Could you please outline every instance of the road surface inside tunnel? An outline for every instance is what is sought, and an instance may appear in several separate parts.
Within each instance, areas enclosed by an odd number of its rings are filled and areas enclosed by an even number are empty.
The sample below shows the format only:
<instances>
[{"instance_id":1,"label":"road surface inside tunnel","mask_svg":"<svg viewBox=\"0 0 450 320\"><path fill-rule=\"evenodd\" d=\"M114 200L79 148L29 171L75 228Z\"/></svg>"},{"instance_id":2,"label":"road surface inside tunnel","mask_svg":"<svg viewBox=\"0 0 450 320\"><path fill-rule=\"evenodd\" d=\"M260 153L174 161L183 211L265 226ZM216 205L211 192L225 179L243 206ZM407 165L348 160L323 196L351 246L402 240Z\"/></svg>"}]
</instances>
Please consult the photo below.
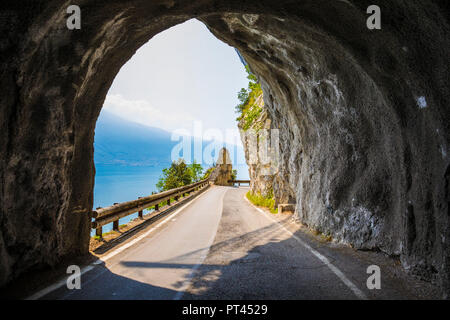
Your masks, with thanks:
<instances>
[{"instance_id":1,"label":"road surface inside tunnel","mask_svg":"<svg viewBox=\"0 0 450 320\"><path fill-rule=\"evenodd\" d=\"M250 204L244 197L249 188L220 187L214 186L194 200L167 217L163 222L151 227L149 231L127 248L106 254L103 263L90 266L89 271L81 275L81 290L68 290L65 285L45 295L41 299L153 299L161 300L194 299L316 299L421 298L410 293L406 287L394 281L390 282L387 276L383 278L383 290L369 291L366 286L368 261L326 245L295 229L295 224L290 215L272 215Z\"/></svg>"}]
</instances>

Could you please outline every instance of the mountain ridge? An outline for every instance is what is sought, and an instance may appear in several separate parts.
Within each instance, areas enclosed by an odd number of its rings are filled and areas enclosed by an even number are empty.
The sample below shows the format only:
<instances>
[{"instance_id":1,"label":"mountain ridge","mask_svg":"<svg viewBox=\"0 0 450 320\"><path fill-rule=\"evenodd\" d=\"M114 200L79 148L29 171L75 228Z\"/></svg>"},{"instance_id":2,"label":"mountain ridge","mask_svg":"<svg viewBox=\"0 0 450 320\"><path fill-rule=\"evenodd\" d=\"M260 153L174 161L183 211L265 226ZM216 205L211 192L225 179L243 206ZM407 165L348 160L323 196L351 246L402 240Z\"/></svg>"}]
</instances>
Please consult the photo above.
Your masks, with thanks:
<instances>
[{"instance_id":1,"label":"mountain ridge","mask_svg":"<svg viewBox=\"0 0 450 320\"><path fill-rule=\"evenodd\" d=\"M172 162L170 157L172 148L179 142L171 140L171 133L159 128L147 126L121 118L106 110L102 110L97 122L96 126L94 142L94 161L96 165L112 165L135 166L153 166Z\"/></svg>"},{"instance_id":2,"label":"mountain ridge","mask_svg":"<svg viewBox=\"0 0 450 320\"><path fill-rule=\"evenodd\" d=\"M164 129L148 126L127 120L118 116L113 113L103 109L97 121L94 140L94 161L96 166L127 166L136 167L169 165L172 161L171 156L172 150L180 141L171 141L172 134ZM231 145L227 145L227 147L232 147L242 155L238 161L245 163L244 153L241 146ZM194 146L196 142L198 143L200 138L190 137L192 142L191 146L191 155L194 155ZM201 141L203 152L212 141Z\"/></svg>"}]
</instances>

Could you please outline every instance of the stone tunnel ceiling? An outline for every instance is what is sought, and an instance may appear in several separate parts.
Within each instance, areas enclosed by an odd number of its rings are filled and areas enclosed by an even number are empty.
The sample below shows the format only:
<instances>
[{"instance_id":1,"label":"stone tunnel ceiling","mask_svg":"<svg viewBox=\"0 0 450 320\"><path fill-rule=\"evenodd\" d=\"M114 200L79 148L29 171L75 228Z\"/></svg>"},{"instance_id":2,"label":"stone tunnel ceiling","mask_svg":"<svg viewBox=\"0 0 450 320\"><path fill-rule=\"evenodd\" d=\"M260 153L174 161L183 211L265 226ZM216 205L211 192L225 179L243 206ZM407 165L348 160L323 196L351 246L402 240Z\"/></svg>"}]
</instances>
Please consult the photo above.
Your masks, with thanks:
<instances>
[{"instance_id":1,"label":"stone tunnel ceiling","mask_svg":"<svg viewBox=\"0 0 450 320\"><path fill-rule=\"evenodd\" d=\"M448 1L345 1L309 0L215 1L79 0L82 13L82 30L67 30L66 23L68 2L55 0L36 1L2 1L0 15L1 43L0 152L0 284L4 284L27 271L56 264L64 257L88 253L90 212L92 206L95 170L93 162L93 141L95 124L108 89L119 70L138 48L159 32L191 18L199 18L220 39L237 48L261 81L272 127L280 130L280 172L273 182L274 192L278 202L296 202L298 218L306 224L356 248L378 250L400 257L404 267L426 279L437 282L448 293L450 266L450 229L449 102L450 11ZM366 28L367 6L377 4L382 9L382 30L371 30Z\"/></svg>"}]
</instances>

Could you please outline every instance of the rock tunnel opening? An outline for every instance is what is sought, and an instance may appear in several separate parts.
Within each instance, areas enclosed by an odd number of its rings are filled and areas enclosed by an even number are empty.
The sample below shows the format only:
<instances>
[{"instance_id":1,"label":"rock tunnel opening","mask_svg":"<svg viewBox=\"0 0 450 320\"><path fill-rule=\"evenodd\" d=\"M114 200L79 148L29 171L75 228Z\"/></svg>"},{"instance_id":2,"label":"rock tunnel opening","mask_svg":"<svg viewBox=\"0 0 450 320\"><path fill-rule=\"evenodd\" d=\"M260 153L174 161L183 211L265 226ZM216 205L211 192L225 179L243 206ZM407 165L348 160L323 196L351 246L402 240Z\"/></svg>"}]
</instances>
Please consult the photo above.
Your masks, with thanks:
<instances>
[{"instance_id":1,"label":"rock tunnel opening","mask_svg":"<svg viewBox=\"0 0 450 320\"><path fill-rule=\"evenodd\" d=\"M56 0L24 11L12 4L5 19L10 23L8 33L18 35L7 39L2 46L3 87L9 94L2 96L1 142L5 149L1 156L2 187L0 255L1 285L37 265L54 265L64 256L86 253L89 235L89 211L92 206L94 175L92 144L95 124L107 91L120 68L151 37L169 27L192 18L201 20L215 36L239 50L261 82L272 128L280 130L279 172L271 181L277 202L286 203L295 199L299 220L356 248L378 250L400 257L405 268L448 289L450 261L448 171L449 111L448 70L449 40L448 8L440 0L425 4L419 1L379 1L383 14L383 27L380 31L367 30L366 23L368 2L328 1L267 1L256 4L246 1L187 2L183 1L135 1L128 3L110 1L107 6L94 5L94 1L85 1L82 29L75 32L65 29L65 9Z\"/></svg>"},{"instance_id":2,"label":"rock tunnel opening","mask_svg":"<svg viewBox=\"0 0 450 320\"><path fill-rule=\"evenodd\" d=\"M249 180L248 171L237 126L235 107L238 103L237 94L241 88L249 86L244 63L234 49L213 36L202 22L192 19L159 33L138 49L131 59L121 68L108 91L96 124L94 142L95 183L94 187L93 210L132 200L175 187L175 182L164 179L162 185L157 186L163 176L163 170L182 159L188 168L194 162L201 166L202 172L190 177L190 181L183 184L197 183L207 171L220 161L220 149L226 147L235 172L235 180ZM120 219L117 223L123 229L129 228L128 223L136 223L137 213ZM103 226L102 232L112 236L113 222ZM142 214L150 214L154 209L146 209ZM93 228L91 236L96 235Z\"/></svg>"}]
</instances>

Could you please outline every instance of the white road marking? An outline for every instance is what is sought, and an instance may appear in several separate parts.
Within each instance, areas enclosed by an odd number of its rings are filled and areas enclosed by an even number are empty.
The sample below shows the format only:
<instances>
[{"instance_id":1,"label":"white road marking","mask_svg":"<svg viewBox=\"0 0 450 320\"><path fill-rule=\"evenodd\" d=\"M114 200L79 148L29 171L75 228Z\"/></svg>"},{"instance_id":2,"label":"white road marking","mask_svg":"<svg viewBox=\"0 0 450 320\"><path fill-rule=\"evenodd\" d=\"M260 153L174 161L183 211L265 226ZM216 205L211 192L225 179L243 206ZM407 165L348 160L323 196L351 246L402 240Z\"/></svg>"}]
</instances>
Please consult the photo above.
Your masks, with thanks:
<instances>
[{"instance_id":1,"label":"white road marking","mask_svg":"<svg viewBox=\"0 0 450 320\"><path fill-rule=\"evenodd\" d=\"M135 239L129 242L123 246L98 259L91 264L81 269L81 275L95 268L95 266L105 262L133 245L140 241L146 237L151 233L166 223L177 215L188 206L190 205L199 199L209 191L208 189L199 196L186 204L171 214L165 219L157 225L153 227L143 234ZM39 299L48 294L66 285L67 279L65 278L41 290L24 299L27 300L35 300Z\"/></svg>"},{"instance_id":2,"label":"white road marking","mask_svg":"<svg viewBox=\"0 0 450 320\"><path fill-rule=\"evenodd\" d=\"M335 266L324 256L310 246L282 225L275 219L271 217L263 210L257 207L250 202L244 194L244 199L253 207L264 215L268 219L279 224L281 228L289 234L308 250L317 258L321 261L341 280L359 299L366 300L368 299L366 295L350 280L346 277L342 271L341 271Z\"/></svg>"},{"instance_id":3,"label":"white road marking","mask_svg":"<svg viewBox=\"0 0 450 320\"><path fill-rule=\"evenodd\" d=\"M52 285L45 288L26 298L25 300L36 300L63 286L67 284L67 280L68 279L64 278ZM91 265L85 266L87 267L82 268L80 272L80 276L94 268L95 267Z\"/></svg>"}]
</instances>

